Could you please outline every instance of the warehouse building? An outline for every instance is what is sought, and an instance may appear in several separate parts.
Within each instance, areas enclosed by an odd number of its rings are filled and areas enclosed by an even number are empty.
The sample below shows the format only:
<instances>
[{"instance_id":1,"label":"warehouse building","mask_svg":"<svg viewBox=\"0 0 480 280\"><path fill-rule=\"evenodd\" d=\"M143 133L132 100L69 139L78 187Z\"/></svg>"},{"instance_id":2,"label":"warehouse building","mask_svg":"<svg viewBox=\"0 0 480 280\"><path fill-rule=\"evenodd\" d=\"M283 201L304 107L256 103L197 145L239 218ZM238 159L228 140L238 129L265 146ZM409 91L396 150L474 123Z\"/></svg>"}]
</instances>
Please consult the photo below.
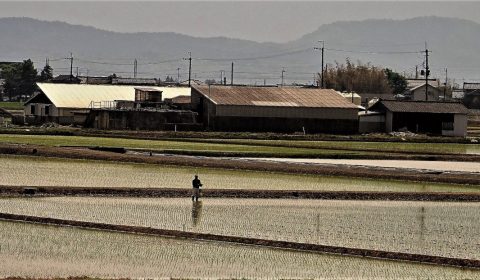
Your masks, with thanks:
<instances>
[{"instance_id":1,"label":"warehouse building","mask_svg":"<svg viewBox=\"0 0 480 280\"><path fill-rule=\"evenodd\" d=\"M438 135L465 137L467 133L467 123L469 111L463 104L452 102L404 101L384 100L380 100L368 108L367 112L360 114L360 133L377 132L409 131L416 133L424 133Z\"/></svg>"},{"instance_id":2,"label":"warehouse building","mask_svg":"<svg viewBox=\"0 0 480 280\"><path fill-rule=\"evenodd\" d=\"M348 101L339 93L330 89L278 87L215 86L193 86L191 95L192 109L198 112L200 118L203 122L205 129L220 131L281 132L331 133L352 134L358 132L358 110L357 106Z\"/></svg>"},{"instance_id":3,"label":"warehouse building","mask_svg":"<svg viewBox=\"0 0 480 280\"><path fill-rule=\"evenodd\" d=\"M136 86L73 84L37 83L40 93L29 99L24 105L25 123L36 124L47 122L55 122L61 124L81 124L88 113L92 108L116 106L118 101L125 102L134 102L136 92L140 88ZM161 98L173 98L182 95L190 95L190 88L182 87L151 87L150 90L161 92Z\"/></svg>"}]
</instances>

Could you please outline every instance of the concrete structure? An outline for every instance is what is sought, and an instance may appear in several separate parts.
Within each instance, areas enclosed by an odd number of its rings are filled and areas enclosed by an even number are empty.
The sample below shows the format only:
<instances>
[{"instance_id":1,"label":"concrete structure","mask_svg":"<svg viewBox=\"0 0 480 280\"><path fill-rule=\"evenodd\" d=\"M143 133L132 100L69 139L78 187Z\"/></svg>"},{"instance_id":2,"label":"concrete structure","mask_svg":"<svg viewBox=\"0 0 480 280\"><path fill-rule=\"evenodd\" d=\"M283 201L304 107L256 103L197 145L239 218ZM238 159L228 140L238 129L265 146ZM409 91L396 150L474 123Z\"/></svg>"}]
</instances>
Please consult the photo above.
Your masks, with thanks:
<instances>
[{"instance_id":1,"label":"concrete structure","mask_svg":"<svg viewBox=\"0 0 480 280\"><path fill-rule=\"evenodd\" d=\"M411 79L406 79L407 85L407 89L411 89L416 87L421 86L425 84L425 79L423 78L409 78ZM430 78L429 80L428 78L428 83L433 86L438 88L439 86L440 88L440 80L438 79Z\"/></svg>"},{"instance_id":2,"label":"concrete structure","mask_svg":"<svg viewBox=\"0 0 480 280\"><path fill-rule=\"evenodd\" d=\"M163 109L161 110L138 110L134 109L130 110L114 109L92 109L86 118L85 123L85 127L88 127L100 129L118 129L123 130L127 129L138 130L163 130L186 131L199 130L203 127L197 121L197 113L190 111L183 111Z\"/></svg>"},{"instance_id":3,"label":"concrete structure","mask_svg":"<svg viewBox=\"0 0 480 280\"><path fill-rule=\"evenodd\" d=\"M344 92L339 92L346 100L358 106L361 105L361 96L358 94L354 92L348 92L350 93Z\"/></svg>"},{"instance_id":4,"label":"concrete structure","mask_svg":"<svg viewBox=\"0 0 480 280\"><path fill-rule=\"evenodd\" d=\"M391 100L395 100L395 98L393 94L391 93L359 93L359 94L361 98L361 105L365 106L369 103L368 102L374 99Z\"/></svg>"},{"instance_id":5,"label":"concrete structure","mask_svg":"<svg viewBox=\"0 0 480 280\"><path fill-rule=\"evenodd\" d=\"M469 111L462 103L446 102L409 101L380 100L367 110L385 114L385 127L382 131L388 133L394 131L406 130L417 133L424 133L448 136L456 136L465 137L467 133L467 119ZM362 116L360 121L362 123Z\"/></svg>"},{"instance_id":6,"label":"concrete structure","mask_svg":"<svg viewBox=\"0 0 480 280\"><path fill-rule=\"evenodd\" d=\"M62 124L70 124L74 123L74 112L81 112L84 114L92 108L111 107L116 107L116 101L127 101L134 102L136 86L93 85L81 84L65 84L43 83L37 83L41 92L31 98L26 102L24 107L25 121L33 124L45 122L56 122ZM168 87L151 87L150 90L161 92L163 98L173 98L180 95L190 95L190 88Z\"/></svg>"},{"instance_id":7,"label":"concrete structure","mask_svg":"<svg viewBox=\"0 0 480 280\"><path fill-rule=\"evenodd\" d=\"M363 133L380 132L384 132L385 130L385 114L380 112L366 111L363 111L359 112L359 133L365 134Z\"/></svg>"},{"instance_id":8,"label":"concrete structure","mask_svg":"<svg viewBox=\"0 0 480 280\"><path fill-rule=\"evenodd\" d=\"M234 86L215 86L193 86L192 91L192 109L197 111L206 129L221 131L253 131L288 132L325 133L358 133L358 107L347 100L335 90L313 88L315 89L282 87L256 87Z\"/></svg>"},{"instance_id":9,"label":"concrete structure","mask_svg":"<svg viewBox=\"0 0 480 280\"><path fill-rule=\"evenodd\" d=\"M441 95L443 98L443 92L438 88L429 84L427 92L428 92L428 100L426 98L425 92L425 88L426 84L425 83L423 84L418 86L407 90L404 94L405 96L409 97L410 100L418 101L438 101L440 98Z\"/></svg>"}]
</instances>

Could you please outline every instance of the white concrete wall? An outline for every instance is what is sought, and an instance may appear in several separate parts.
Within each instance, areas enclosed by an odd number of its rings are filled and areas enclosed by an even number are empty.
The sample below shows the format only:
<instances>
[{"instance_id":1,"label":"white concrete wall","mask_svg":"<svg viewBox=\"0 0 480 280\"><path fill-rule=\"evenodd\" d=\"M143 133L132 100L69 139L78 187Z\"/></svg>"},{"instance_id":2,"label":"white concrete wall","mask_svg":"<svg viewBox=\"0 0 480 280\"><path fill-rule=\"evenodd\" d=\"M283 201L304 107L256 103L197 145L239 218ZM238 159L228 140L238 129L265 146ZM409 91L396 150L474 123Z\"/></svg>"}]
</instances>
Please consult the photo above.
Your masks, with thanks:
<instances>
[{"instance_id":1,"label":"white concrete wall","mask_svg":"<svg viewBox=\"0 0 480 280\"><path fill-rule=\"evenodd\" d=\"M468 116L463 114L455 114L454 117L454 136L464 137L467 136L467 128Z\"/></svg>"},{"instance_id":2,"label":"white concrete wall","mask_svg":"<svg viewBox=\"0 0 480 280\"><path fill-rule=\"evenodd\" d=\"M52 104L34 103L30 103L24 107L24 115L26 116L58 116L58 109ZM48 105L49 109L49 114L47 115L45 109ZM32 110L32 106L35 107L35 112L33 115Z\"/></svg>"},{"instance_id":3,"label":"white concrete wall","mask_svg":"<svg viewBox=\"0 0 480 280\"><path fill-rule=\"evenodd\" d=\"M425 87L420 87L422 88L417 89L414 91L413 92L413 100L418 101L426 101L425 94ZM439 99L439 90L435 89L429 87L428 92L428 101L438 101Z\"/></svg>"}]
</instances>

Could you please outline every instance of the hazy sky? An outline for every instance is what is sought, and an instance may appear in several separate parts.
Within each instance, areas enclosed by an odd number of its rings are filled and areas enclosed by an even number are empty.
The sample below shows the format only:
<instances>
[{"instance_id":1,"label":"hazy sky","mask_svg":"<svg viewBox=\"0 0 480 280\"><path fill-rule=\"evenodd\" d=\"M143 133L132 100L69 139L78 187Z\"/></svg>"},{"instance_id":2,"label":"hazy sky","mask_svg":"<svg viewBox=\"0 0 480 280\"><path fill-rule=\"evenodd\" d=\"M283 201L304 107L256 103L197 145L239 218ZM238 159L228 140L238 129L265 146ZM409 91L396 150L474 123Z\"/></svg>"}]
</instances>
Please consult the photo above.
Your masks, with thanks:
<instances>
[{"instance_id":1,"label":"hazy sky","mask_svg":"<svg viewBox=\"0 0 480 280\"><path fill-rule=\"evenodd\" d=\"M296 39L317 29L320 25L342 20L361 20L371 18L382 18L401 19L431 15L462 18L480 22L480 2L406 2L402 1L390 2L302 2L298 1L286 2L198 2L117 2L103 1L75 2L71 1L55 2L36 1L32 2L0 2L0 17L30 17L45 20L55 20L92 26L103 29L122 32L176 32L201 37L222 36L260 41L268 41L283 42Z\"/></svg>"}]
</instances>

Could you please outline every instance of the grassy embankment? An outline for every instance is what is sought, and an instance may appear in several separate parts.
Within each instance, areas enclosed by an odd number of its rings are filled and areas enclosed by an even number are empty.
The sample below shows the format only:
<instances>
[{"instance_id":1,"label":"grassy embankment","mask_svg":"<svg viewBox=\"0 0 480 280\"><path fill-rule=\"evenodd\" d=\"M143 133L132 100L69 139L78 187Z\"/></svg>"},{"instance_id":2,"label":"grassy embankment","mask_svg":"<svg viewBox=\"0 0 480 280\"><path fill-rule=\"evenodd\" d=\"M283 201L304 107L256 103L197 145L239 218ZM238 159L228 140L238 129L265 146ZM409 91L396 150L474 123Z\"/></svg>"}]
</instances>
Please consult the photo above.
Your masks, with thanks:
<instances>
[{"instance_id":1,"label":"grassy embankment","mask_svg":"<svg viewBox=\"0 0 480 280\"><path fill-rule=\"evenodd\" d=\"M23 103L21 102L0 102L0 108L8 110L23 110L24 108Z\"/></svg>"},{"instance_id":2,"label":"grassy embankment","mask_svg":"<svg viewBox=\"0 0 480 280\"><path fill-rule=\"evenodd\" d=\"M155 140L108 137L47 135L0 134L0 143L10 143L52 146L113 147L122 147L128 149L134 149L152 151L161 153L215 156L248 156L295 157L330 158L334 157L345 158L385 158L402 157L407 160L412 155L457 155L480 154L480 145L476 144L442 143L416 143L382 142L334 141L273 140L237 139L181 139Z\"/></svg>"}]
</instances>

